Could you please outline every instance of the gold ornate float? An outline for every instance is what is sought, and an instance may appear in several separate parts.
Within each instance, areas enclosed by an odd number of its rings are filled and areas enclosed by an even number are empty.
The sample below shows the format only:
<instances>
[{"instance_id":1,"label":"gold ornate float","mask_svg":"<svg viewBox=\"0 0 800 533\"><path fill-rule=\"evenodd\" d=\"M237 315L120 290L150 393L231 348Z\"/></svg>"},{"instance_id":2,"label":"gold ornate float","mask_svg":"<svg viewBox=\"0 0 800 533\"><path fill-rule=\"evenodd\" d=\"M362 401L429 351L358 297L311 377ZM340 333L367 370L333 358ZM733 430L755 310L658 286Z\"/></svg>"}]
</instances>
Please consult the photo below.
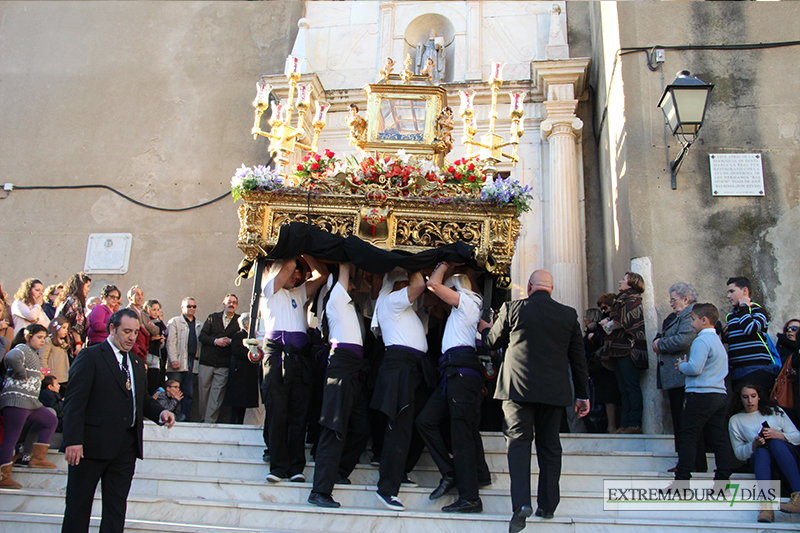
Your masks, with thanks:
<instances>
[{"instance_id":1,"label":"gold ornate float","mask_svg":"<svg viewBox=\"0 0 800 533\"><path fill-rule=\"evenodd\" d=\"M245 201L239 208L240 228L238 244L249 264L270 253L277 243L281 226L302 221L343 237L354 235L378 247L414 253L460 241L474 247L474 257L503 284L508 283L508 275L520 226L518 215L528 209L531 191L513 180L495 179L494 167L502 154L516 162L516 147L521 131L523 93L511 93L512 139L506 143L494 132L498 88L501 83L499 66L492 69L492 112L489 132L480 143L473 142L475 128L471 95L462 95L461 117L464 122L464 144L482 147L484 159L471 155L449 164L443 161L452 148L453 117L444 88L431 85L429 75L414 75L409 71L410 57L406 59L406 68L400 75L391 73L394 63L388 59L378 83L365 86L368 104L365 120L355 105L351 105L348 120L350 144L358 149L359 157L341 161L327 149L317 154L317 143L329 105L319 101L312 124L315 132L309 147L299 141L307 137L302 118L311 105L309 86L297 86L300 78L298 60L288 57L289 102L280 103L262 78L255 102L256 118L252 133L270 138L270 148L283 170L260 167L239 169L232 181L234 196ZM309 151L300 164L288 169L289 156L299 147ZM270 132L262 132L260 122L271 101ZM514 154L510 156L500 151L501 146L514 145ZM292 123L293 106L299 113L296 125ZM296 105L290 100L296 92Z\"/></svg>"}]
</instances>

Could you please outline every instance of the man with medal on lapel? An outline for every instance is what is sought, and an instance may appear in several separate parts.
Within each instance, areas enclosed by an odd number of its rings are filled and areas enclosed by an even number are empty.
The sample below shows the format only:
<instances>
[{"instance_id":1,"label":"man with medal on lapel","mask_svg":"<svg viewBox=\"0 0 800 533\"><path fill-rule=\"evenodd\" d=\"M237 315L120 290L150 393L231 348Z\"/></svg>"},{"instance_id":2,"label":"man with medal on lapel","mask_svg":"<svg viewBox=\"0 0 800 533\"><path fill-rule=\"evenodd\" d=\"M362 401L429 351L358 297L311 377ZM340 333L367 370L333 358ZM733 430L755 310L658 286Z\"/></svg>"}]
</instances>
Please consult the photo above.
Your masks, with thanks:
<instances>
[{"instance_id":1,"label":"man with medal on lapel","mask_svg":"<svg viewBox=\"0 0 800 533\"><path fill-rule=\"evenodd\" d=\"M137 457L142 458L143 416L171 428L175 420L172 413L165 410L147 393L146 372L142 360L130 354L139 330L139 318L132 309L121 309L112 315L108 324L109 335L106 341L80 351L70 369L70 382L65 400L63 423L63 448L69 466L65 510L62 532L73 533L88 531L92 504L98 481L102 480L102 518L100 526L100 533L123 532L127 500Z\"/></svg>"}]
</instances>

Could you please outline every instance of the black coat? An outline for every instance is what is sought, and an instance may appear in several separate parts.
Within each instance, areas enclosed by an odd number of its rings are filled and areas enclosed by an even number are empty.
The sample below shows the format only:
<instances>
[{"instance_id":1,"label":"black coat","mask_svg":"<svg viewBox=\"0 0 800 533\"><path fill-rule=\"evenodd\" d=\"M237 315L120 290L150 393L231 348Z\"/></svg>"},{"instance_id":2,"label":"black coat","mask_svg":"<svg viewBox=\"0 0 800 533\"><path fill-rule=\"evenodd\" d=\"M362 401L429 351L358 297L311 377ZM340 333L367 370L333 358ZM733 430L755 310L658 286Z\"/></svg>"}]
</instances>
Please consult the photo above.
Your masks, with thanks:
<instances>
[{"instance_id":1,"label":"black coat","mask_svg":"<svg viewBox=\"0 0 800 533\"><path fill-rule=\"evenodd\" d=\"M238 324L239 314L234 314L226 328L222 320L223 312L218 312L209 315L202 327L198 340L203 346L200 352L200 364L217 368L228 368L230 365L232 345L222 347L214 345L214 341L218 338L232 338L240 329Z\"/></svg>"},{"instance_id":2,"label":"black coat","mask_svg":"<svg viewBox=\"0 0 800 533\"><path fill-rule=\"evenodd\" d=\"M483 331L483 345L490 350L505 348L504 357L499 373L494 399L547 404L555 406L570 406L574 404L569 377L569 369L572 368L572 380L575 390L575 398L588 399L589 395L587 367L581 330L576 310L554 301L546 291L537 291L527 298L504 303L492 328Z\"/></svg>"},{"instance_id":3,"label":"black coat","mask_svg":"<svg viewBox=\"0 0 800 533\"><path fill-rule=\"evenodd\" d=\"M116 458L120 452L120 446L124 441L124 435L130 426L132 409L129 392L125 387L126 375L121 371L113 350L108 340L81 350L70 368L70 379L64 406L62 451L68 446L83 445L83 456L91 459L108 460ZM162 408L146 391L147 380L144 363L139 357L131 356L136 406L136 420L134 426L137 438L137 457L142 458L143 416L158 422Z\"/></svg>"},{"instance_id":4,"label":"black coat","mask_svg":"<svg viewBox=\"0 0 800 533\"><path fill-rule=\"evenodd\" d=\"M252 363L248 356L249 350L241 342L248 337L247 331L240 330L231 337L232 357L231 355L227 387L223 404L234 407L240 407L253 408L258 406L259 385L258 380L260 369L260 363Z\"/></svg>"}]
</instances>

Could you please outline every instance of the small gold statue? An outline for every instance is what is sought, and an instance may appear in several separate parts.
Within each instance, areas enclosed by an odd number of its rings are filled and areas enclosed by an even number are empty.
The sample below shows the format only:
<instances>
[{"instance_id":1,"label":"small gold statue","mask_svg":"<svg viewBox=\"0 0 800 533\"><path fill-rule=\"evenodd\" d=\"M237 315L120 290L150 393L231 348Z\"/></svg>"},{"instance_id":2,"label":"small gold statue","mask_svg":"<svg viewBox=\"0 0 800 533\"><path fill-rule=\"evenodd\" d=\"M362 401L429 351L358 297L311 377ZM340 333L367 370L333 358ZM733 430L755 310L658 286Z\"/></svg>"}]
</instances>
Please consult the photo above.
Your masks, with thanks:
<instances>
[{"instance_id":1,"label":"small gold statue","mask_svg":"<svg viewBox=\"0 0 800 533\"><path fill-rule=\"evenodd\" d=\"M392 73L395 63L391 58L387 58L383 69L379 71L379 78L377 83L388 83L391 72Z\"/></svg>"},{"instance_id":2,"label":"small gold statue","mask_svg":"<svg viewBox=\"0 0 800 533\"><path fill-rule=\"evenodd\" d=\"M435 64L433 58L428 58L425 64L420 73L422 75L426 77L429 84L433 84L435 71Z\"/></svg>"},{"instance_id":3,"label":"small gold statue","mask_svg":"<svg viewBox=\"0 0 800 533\"><path fill-rule=\"evenodd\" d=\"M437 123L436 144L439 144L439 152L447 154L453 149L453 138L451 133L454 128L455 124L453 117L453 111L449 106L444 108L437 119Z\"/></svg>"},{"instance_id":4,"label":"small gold statue","mask_svg":"<svg viewBox=\"0 0 800 533\"><path fill-rule=\"evenodd\" d=\"M359 110L358 106L352 102L349 106L350 116L347 117L346 122L350 130L348 138L350 146L357 146L364 141L364 139L367 129L367 121L358 114Z\"/></svg>"}]
</instances>

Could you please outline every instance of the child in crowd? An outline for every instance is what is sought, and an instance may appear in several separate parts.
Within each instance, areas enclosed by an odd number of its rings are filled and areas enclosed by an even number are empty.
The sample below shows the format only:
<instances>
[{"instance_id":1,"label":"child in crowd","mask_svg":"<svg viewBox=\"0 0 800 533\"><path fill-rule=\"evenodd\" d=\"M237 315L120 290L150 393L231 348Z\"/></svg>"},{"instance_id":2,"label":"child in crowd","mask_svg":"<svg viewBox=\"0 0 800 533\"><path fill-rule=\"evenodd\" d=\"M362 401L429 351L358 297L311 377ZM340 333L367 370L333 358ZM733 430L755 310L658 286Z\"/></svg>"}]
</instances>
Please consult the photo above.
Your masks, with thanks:
<instances>
[{"instance_id":1,"label":"child in crowd","mask_svg":"<svg viewBox=\"0 0 800 533\"><path fill-rule=\"evenodd\" d=\"M698 303L693 307L691 324L697 335L691 346L689 356L677 360L676 367L685 377L685 397L678 440L678 453L679 457L675 480L690 480L697 453L696 441L705 432L707 443L712 445L715 455L716 465L715 480L720 481L729 480L731 473L732 451L727 433L726 411L727 407L727 395L725 381L728 371L728 360L726 351L714 327L719 318L719 311L712 303Z\"/></svg>"},{"instance_id":2,"label":"child in crowd","mask_svg":"<svg viewBox=\"0 0 800 533\"><path fill-rule=\"evenodd\" d=\"M185 418L181 417L180 400L184 397L180 389L180 383L174 379L170 379L166 383L165 389L159 388L153 397L162 407L162 408L171 412L175 415L176 419L180 421L185 420Z\"/></svg>"},{"instance_id":3,"label":"child in crowd","mask_svg":"<svg viewBox=\"0 0 800 533\"><path fill-rule=\"evenodd\" d=\"M58 424L55 432L62 432L62 421L64 405L64 400L59 391L59 382L53 375L47 375L42 379L41 390L39 394L39 400L44 406L54 410L58 419Z\"/></svg>"}]
</instances>

